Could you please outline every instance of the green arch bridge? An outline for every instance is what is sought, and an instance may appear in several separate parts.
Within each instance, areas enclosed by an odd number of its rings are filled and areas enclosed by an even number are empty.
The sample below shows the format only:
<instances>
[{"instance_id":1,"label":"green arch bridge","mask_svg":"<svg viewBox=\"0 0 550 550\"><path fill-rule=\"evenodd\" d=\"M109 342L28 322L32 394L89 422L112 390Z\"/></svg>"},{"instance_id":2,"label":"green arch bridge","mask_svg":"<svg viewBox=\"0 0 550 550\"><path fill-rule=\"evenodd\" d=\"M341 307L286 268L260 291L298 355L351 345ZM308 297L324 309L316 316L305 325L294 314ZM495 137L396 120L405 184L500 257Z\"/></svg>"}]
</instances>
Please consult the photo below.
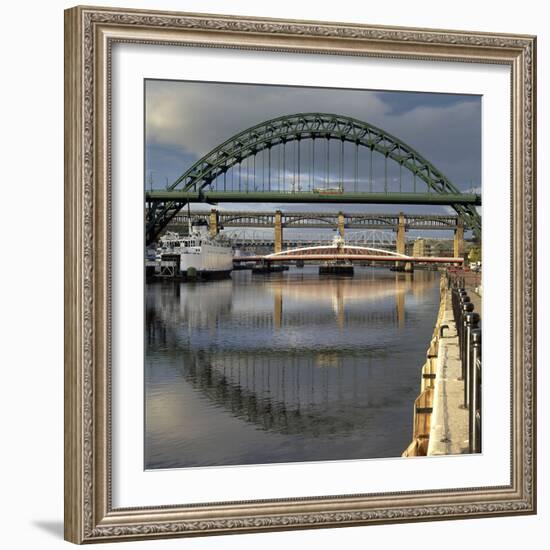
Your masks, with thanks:
<instances>
[{"instance_id":1,"label":"green arch bridge","mask_svg":"<svg viewBox=\"0 0 550 550\"><path fill-rule=\"evenodd\" d=\"M398 138L366 122L343 115L324 113L300 113L283 116L266 121L238 133L215 148L196 162L164 190L150 190L146 192L146 238L148 243L154 241L170 222L186 204L193 202L217 203L222 202L380 204L409 204L450 205L458 214L466 227L479 236L481 231L481 218L475 207L481 205L480 194L462 192L440 171L418 152Z\"/></svg>"}]
</instances>

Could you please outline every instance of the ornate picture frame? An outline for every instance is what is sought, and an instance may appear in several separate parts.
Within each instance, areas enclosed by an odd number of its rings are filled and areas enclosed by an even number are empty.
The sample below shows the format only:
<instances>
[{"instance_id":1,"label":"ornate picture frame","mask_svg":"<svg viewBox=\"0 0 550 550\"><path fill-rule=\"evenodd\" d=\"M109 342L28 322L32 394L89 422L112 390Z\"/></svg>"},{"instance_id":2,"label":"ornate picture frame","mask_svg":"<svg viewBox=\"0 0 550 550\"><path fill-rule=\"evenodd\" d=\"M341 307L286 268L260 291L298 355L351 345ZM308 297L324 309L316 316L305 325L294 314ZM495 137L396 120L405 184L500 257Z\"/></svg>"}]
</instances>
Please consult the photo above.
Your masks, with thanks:
<instances>
[{"instance_id":1,"label":"ornate picture frame","mask_svg":"<svg viewBox=\"0 0 550 550\"><path fill-rule=\"evenodd\" d=\"M526 514L536 513L536 324L536 108L536 38L532 36L370 26L351 24L283 20L101 8L77 7L65 11L65 539L77 543L252 532ZM278 499L126 508L113 508L112 499L111 284L111 128L112 46L117 43L128 43L264 51L493 64L509 67L511 74L511 260L511 427L510 484L496 486Z\"/></svg>"}]
</instances>

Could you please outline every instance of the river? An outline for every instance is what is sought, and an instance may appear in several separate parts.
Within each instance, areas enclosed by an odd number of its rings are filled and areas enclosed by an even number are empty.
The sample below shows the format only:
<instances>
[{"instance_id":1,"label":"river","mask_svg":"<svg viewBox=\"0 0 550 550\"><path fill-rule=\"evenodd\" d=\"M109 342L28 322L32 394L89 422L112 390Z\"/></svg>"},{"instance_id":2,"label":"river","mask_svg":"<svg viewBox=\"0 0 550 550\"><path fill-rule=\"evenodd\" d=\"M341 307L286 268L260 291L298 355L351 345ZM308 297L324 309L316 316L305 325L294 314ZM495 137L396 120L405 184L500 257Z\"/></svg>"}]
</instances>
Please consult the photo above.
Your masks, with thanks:
<instances>
[{"instance_id":1,"label":"river","mask_svg":"<svg viewBox=\"0 0 550 550\"><path fill-rule=\"evenodd\" d=\"M231 279L201 283L156 282L146 285L145 370L145 465L147 469L375 458L400 456L412 438L413 403L420 390L421 370L436 319L439 302L439 273L420 270L411 275L377 268L356 267L354 278L321 277L313 265L279 274L252 275L250 271L234 271Z\"/></svg>"}]
</instances>

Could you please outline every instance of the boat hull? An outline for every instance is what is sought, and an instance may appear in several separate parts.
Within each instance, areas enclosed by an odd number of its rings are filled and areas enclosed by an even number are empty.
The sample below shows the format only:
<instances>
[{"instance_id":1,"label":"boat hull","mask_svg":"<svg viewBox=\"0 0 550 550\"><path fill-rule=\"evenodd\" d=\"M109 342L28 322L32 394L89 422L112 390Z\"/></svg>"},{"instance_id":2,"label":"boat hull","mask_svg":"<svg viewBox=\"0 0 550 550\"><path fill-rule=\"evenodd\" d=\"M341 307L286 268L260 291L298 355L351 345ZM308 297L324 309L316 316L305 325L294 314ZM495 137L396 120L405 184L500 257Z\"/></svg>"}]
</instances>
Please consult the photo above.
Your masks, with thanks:
<instances>
[{"instance_id":1,"label":"boat hull","mask_svg":"<svg viewBox=\"0 0 550 550\"><path fill-rule=\"evenodd\" d=\"M192 280L205 280L228 277L233 269L233 251L231 247L213 241L203 232L194 232L190 236L182 237L174 233L169 233L161 239L161 245L157 250L156 261L146 261L146 275L148 280L165 279Z\"/></svg>"},{"instance_id":2,"label":"boat hull","mask_svg":"<svg viewBox=\"0 0 550 550\"><path fill-rule=\"evenodd\" d=\"M201 273L231 271L233 267L233 257L231 251L225 252L219 251L219 247L210 247L205 245L200 253L185 253L180 255L180 272L186 272L191 268ZM211 248L214 250L209 250Z\"/></svg>"}]
</instances>

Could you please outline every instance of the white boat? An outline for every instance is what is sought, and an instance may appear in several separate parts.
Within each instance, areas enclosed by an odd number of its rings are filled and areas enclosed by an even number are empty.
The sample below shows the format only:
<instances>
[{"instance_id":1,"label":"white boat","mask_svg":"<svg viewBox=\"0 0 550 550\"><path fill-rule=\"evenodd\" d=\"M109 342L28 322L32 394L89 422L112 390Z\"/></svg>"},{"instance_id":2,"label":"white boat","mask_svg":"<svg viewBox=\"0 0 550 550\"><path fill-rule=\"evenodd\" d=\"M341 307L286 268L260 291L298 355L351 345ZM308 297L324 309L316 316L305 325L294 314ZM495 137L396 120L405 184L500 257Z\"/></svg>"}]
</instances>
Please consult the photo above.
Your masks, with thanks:
<instances>
[{"instance_id":1,"label":"white boat","mask_svg":"<svg viewBox=\"0 0 550 550\"><path fill-rule=\"evenodd\" d=\"M188 235L181 235L175 232L168 232L161 237L156 253L157 274L164 277L172 276L194 278L217 278L229 275L233 267L233 250L230 242L222 236L211 237L206 222L202 220L195 223L190 227Z\"/></svg>"}]
</instances>

